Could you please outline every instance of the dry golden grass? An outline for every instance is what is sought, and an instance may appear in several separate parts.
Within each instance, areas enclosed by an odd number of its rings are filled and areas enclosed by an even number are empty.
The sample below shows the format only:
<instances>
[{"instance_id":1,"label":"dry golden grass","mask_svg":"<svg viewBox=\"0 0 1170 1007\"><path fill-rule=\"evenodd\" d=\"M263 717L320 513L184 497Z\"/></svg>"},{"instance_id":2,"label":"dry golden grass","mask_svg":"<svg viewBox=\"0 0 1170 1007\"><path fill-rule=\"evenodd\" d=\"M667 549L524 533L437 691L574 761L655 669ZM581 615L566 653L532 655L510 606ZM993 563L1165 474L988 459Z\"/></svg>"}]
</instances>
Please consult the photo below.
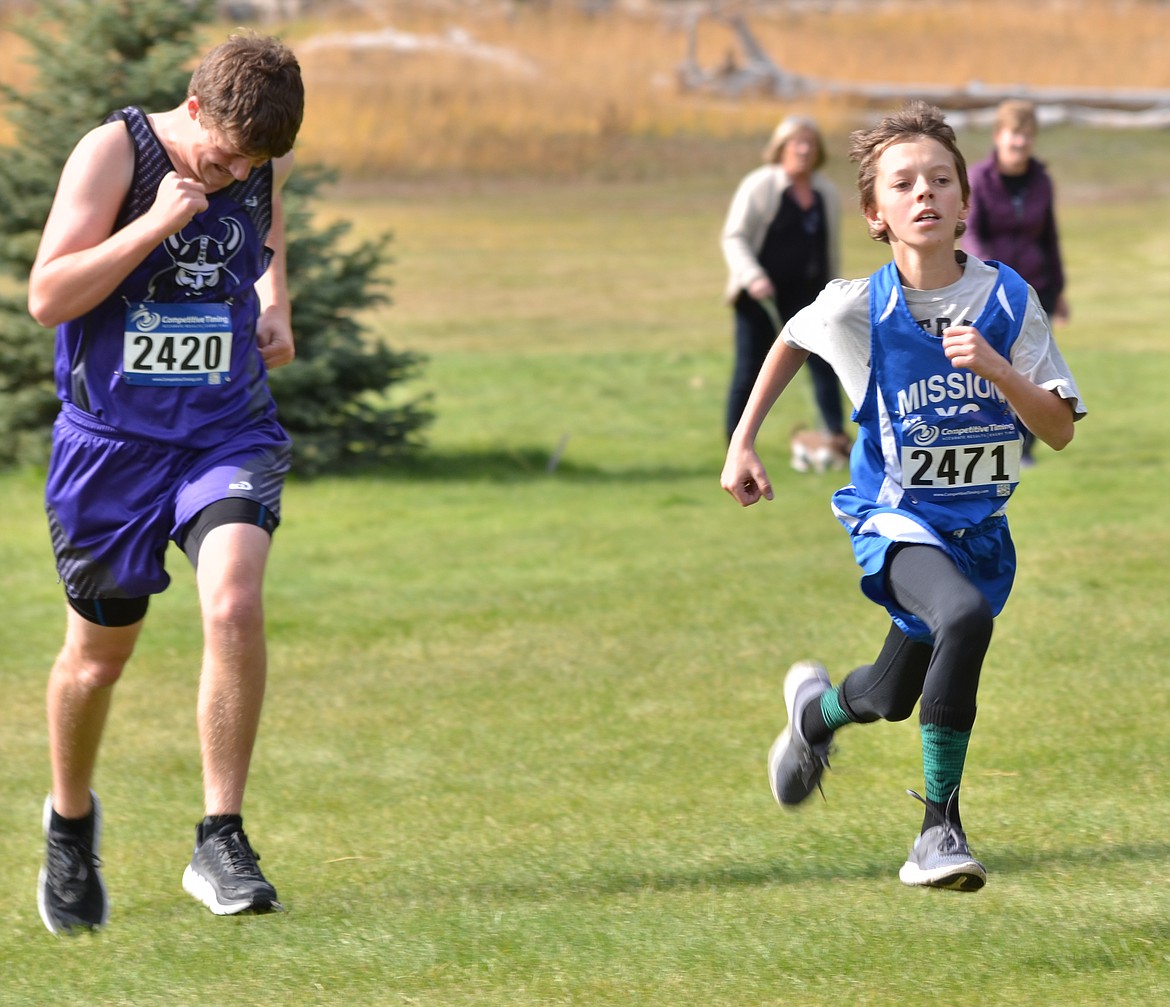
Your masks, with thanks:
<instances>
[{"instance_id":1,"label":"dry golden grass","mask_svg":"<svg viewBox=\"0 0 1170 1007\"><path fill-rule=\"evenodd\" d=\"M570 175L591 170L628 138L695 137L762 137L789 106L758 98L735 102L680 92L674 81L687 45L679 5L655 6L591 17L565 4L492 4L369 0L337 6L331 16L277 27L301 53L310 99L300 146L307 159L335 165L354 178L521 174ZM1170 88L1170 6L1145 0L1052 0L1022 4L1015 0L907 0L826 10L741 6L761 43L782 67L813 77L846 81L962 85L972 81L1004 85ZM347 33L375 33L390 28L426 41L449 39L454 31L513 59L512 65L474 56L456 47L414 51L325 43ZM713 67L735 43L726 25L705 17L697 35L699 63ZM0 31L0 79L21 85L29 79L12 35ZM850 110L835 99L818 98L802 103L831 128L846 121Z\"/></svg>"},{"instance_id":2,"label":"dry golden grass","mask_svg":"<svg viewBox=\"0 0 1170 1007\"><path fill-rule=\"evenodd\" d=\"M1136 0L961 0L871 5L873 9L849 14L778 17L759 21L758 34L789 69L815 76L833 76L844 80L961 85L973 81L1004 85L1170 88L1170 13L1165 4Z\"/></svg>"},{"instance_id":3,"label":"dry golden grass","mask_svg":"<svg viewBox=\"0 0 1170 1007\"><path fill-rule=\"evenodd\" d=\"M543 9L396 3L365 3L366 15L345 25L289 25L305 50L303 60L312 98L302 145L311 157L338 165L354 175L536 172L566 174L587 170L623 138L762 136L784 109L774 99L733 102L679 92L674 73L687 51L681 18L659 8L592 17L562 6ZM750 12L750 23L762 44L782 67L815 77L850 81L963 85L970 83L1170 88L1170 10L1163 4L1093 0L1021 4L1014 0L908 1L902 5L875 4L848 11ZM477 42L511 53L533 69L527 73L462 56L314 47L313 36L322 32L374 30L388 26L434 39L462 29ZM727 27L710 18L700 21L698 54L701 65L714 66L735 41ZM803 105L831 125L845 120L849 109L824 97Z\"/></svg>"}]
</instances>

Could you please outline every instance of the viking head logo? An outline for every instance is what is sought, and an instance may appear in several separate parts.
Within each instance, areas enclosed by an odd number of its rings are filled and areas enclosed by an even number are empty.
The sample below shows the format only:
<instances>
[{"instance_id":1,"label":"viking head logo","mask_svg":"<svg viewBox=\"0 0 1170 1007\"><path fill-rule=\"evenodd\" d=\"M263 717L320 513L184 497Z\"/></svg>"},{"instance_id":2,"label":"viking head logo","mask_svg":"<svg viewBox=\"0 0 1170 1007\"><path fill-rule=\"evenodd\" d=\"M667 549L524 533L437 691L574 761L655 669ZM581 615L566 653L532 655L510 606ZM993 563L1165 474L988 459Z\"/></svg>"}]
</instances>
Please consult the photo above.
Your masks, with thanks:
<instances>
[{"instance_id":1,"label":"viking head logo","mask_svg":"<svg viewBox=\"0 0 1170 1007\"><path fill-rule=\"evenodd\" d=\"M223 285L224 273L233 281L237 278L227 266L243 244L244 234L242 226L232 216L218 220L221 226L219 235L204 233L188 239L182 231L167 238L164 245L174 264L173 282L179 288L194 294Z\"/></svg>"}]
</instances>

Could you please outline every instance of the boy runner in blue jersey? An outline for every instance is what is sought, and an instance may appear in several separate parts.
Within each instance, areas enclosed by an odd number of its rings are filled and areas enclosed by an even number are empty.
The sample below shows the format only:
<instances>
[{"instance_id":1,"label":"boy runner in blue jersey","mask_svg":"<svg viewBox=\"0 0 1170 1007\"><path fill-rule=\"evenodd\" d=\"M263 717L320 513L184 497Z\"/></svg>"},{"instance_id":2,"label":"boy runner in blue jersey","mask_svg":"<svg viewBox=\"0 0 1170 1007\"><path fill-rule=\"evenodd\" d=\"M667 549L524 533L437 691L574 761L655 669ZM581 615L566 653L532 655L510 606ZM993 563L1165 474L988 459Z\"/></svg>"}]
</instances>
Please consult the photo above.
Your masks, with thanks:
<instances>
[{"instance_id":1,"label":"boy runner in blue jersey","mask_svg":"<svg viewBox=\"0 0 1170 1007\"><path fill-rule=\"evenodd\" d=\"M854 406L859 433L851 458L851 483L833 495L833 512L849 532L867 596L887 609L893 622L875 663L858 666L835 686L818 662L798 661L784 679L788 724L769 752L769 778L775 798L784 806L797 805L819 787L834 733L846 724L906 720L919 703L925 789L923 825L899 874L903 883L971 891L983 887L987 872L970 852L960 816L959 789L976 709L978 683L993 624L1011 589L1016 559L1004 511L1018 480L1023 425L1058 451L1067 445L1085 408L1034 292L1008 267L967 257L954 249L967 214L969 192L965 162L939 109L915 101L852 138L851 157L859 166L860 203L872 237L890 245L893 260L866 280L832 280L814 303L791 318L767 359L727 453L720 484L744 507L774 494L754 445L762 421L812 351L831 362Z\"/></svg>"},{"instance_id":2,"label":"boy runner in blue jersey","mask_svg":"<svg viewBox=\"0 0 1170 1007\"><path fill-rule=\"evenodd\" d=\"M198 706L205 808L182 885L216 914L277 909L279 905L242 828L242 802L263 699L266 669L262 582L291 450L267 386L266 371L294 359L280 194L293 164L291 151L303 116L304 90L297 58L276 39L241 33L211 51L194 72L185 102L161 114L124 107L81 139L65 165L29 280L29 310L40 324L57 327L55 376L62 408L55 423L45 505L59 574L68 600L65 642L50 675L47 700L53 790L43 805L47 853L37 886L42 921L55 934L104 925L109 908L100 871L101 805L90 787L112 691L134 649L151 597L170 583L162 561L169 541L179 544L195 566L204 638Z\"/></svg>"}]
</instances>

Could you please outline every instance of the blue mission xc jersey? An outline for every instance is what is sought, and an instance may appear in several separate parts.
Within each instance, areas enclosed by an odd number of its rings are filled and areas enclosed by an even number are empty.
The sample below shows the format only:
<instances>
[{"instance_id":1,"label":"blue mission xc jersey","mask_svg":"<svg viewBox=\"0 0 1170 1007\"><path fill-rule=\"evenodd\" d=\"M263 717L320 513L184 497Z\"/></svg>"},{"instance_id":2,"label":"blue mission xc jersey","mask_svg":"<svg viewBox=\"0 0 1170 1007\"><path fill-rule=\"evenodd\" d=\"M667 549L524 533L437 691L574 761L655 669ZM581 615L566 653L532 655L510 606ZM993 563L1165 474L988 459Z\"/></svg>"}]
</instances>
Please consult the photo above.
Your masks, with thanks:
<instances>
[{"instance_id":1,"label":"blue mission xc jersey","mask_svg":"<svg viewBox=\"0 0 1170 1007\"><path fill-rule=\"evenodd\" d=\"M870 278L871 372L865 399L854 415L860 427L851 460L852 484L834 494L834 510L847 527L854 528L874 509L898 509L942 534L973 527L1003 510L1019 479L1021 431L1015 415L994 385L968 370L955 368L943 352L941 336L925 331L908 309L895 267L891 261ZM974 325L994 349L1007 358L1023 324L1028 298L1027 286L1014 270L991 262L999 271L993 291Z\"/></svg>"},{"instance_id":2,"label":"blue mission xc jersey","mask_svg":"<svg viewBox=\"0 0 1170 1007\"><path fill-rule=\"evenodd\" d=\"M198 449L220 444L232 432L276 415L255 333L259 307L254 285L268 267L273 253L265 245L272 222L272 166L268 162L241 181L209 195L209 208L151 252L104 302L79 318L57 327L55 379L66 415L80 425L116 436L150 440ZM162 177L174 168L141 109L128 106L108 118L124 121L135 146L135 166L132 184L116 220L115 231L145 213L153 203Z\"/></svg>"}]
</instances>

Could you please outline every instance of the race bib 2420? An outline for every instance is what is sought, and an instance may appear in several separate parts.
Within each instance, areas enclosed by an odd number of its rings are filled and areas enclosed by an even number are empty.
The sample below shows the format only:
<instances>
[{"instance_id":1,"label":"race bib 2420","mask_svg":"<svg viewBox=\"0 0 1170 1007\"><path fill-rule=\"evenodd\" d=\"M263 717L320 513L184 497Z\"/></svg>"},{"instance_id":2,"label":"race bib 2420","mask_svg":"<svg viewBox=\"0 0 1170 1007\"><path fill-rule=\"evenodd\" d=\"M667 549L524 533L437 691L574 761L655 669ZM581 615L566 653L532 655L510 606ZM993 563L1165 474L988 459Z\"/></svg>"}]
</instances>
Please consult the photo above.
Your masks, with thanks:
<instances>
[{"instance_id":1,"label":"race bib 2420","mask_svg":"<svg viewBox=\"0 0 1170 1007\"><path fill-rule=\"evenodd\" d=\"M227 305L214 303L174 304L135 301L127 306L124 329L123 378L127 383L137 385L172 386L216 385L229 382L232 341L230 309Z\"/></svg>"}]
</instances>

